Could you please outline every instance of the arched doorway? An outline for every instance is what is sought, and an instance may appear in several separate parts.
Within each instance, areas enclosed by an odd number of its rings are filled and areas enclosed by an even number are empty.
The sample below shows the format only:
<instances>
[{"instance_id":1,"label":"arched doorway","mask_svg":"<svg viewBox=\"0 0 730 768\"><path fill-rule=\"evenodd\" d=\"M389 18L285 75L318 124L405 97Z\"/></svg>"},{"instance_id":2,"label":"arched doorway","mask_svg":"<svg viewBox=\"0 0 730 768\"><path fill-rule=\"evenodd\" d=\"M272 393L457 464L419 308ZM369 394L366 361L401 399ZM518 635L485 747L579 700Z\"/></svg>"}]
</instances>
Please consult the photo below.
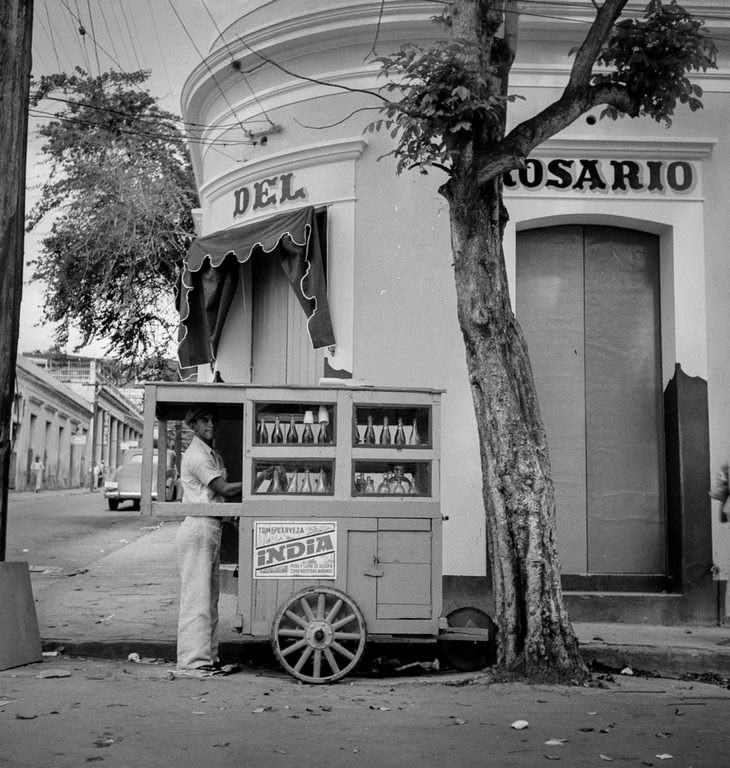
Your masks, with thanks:
<instances>
[{"instance_id":1,"label":"arched doorway","mask_svg":"<svg viewBox=\"0 0 730 768\"><path fill-rule=\"evenodd\" d=\"M516 310L527 339L542 413L548 436L558 509L558 543L564 574L665 574L667 569L667 539L661 348L661 329L658 237L638 231L602 226L560 226L519 232L517 242Z\"/></svg>"}]
</instances>

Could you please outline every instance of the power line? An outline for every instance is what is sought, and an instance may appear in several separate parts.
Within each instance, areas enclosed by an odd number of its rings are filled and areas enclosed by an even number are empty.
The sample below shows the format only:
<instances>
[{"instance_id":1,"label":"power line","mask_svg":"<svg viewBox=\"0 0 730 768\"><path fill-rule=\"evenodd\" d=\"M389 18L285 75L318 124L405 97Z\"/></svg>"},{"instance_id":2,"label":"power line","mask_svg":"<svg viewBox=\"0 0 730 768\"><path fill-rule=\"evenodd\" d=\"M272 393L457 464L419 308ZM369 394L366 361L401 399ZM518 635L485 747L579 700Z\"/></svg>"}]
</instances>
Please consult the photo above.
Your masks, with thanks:
<instances>
[{"instance_id":1,"label":"power line","mask_svg":"<svg viewBox=\"0 0 730 768\"><path fill-rule=\"evenodd\" d=\"M111 33L104 10L103 3L99 0L99 9L101 13L103 22L106 29L107 35L111 45L112 49L117 60L120 58L117 51L115 46L114 37Z\"/></svg>"},{"instance_id":2,"label":"power line","mask_svg":"<svg viewBox=\"0 0 730 768\"><path fill-rule=\"evenodd\" d=\"M80 51L82 60L85 62L85 66L88 71L89 68L88 57L87 57L85 48L79 39L78 28L73 21L75 21L73 12L69 7L65 0L60 0L67 13L65 18L71 30L72 39Z\"/></svg>"},{"instance_id":3,"label":"power line","mask_svg":"<svg viewBox=\"0 0 730 768\"><path fill-rule=\"evenodd\" d=\"M154 32L161 58L163 67L170 91L172 94L173 89L163 50L161 41L152 5L151 0L147 0L147 3L151 19Z\"/></svg>"},{"instance_id":4,"label":"power line","mask_svg":"<svg viewBox=\"0 0 730 768\"><path fill-rule=\"evenodd\" d=\"M212 139L208 140L200 138L185 136L180 134L166 133L158 131L149 131L127 128L115 128L116 132L123 134L149 137L179 143L191 143L203 146L250 146L255 143L251 139L241 140L226 140ZM97 122L50 112L36 108L32 108L29 112L33 117L44 118L51 118L56 120L96 128L101 125Z\"/></svg>"},{"instance_id":5,"label":"power line","mask_svg":"<svg viewBox=\"0 0 730 768\"><path fill-rule=\"evenodd\" d=\"M121 70L122 68L118 61L102 46L93 38L92 39L94 46L100 50ZM63 5L71 16L71 17L75 19L79 25L83 28L83 24L81 18L78 16L74 17L73 11L68 6L65 0L61 0ZM90 67L88 57L86 54L86 50L84 45L83 51L86 62L86 70L90 71ZM87 33L84 30L84 37Z\"/></svg>"},{"instance_id":6,"label":"power line","mask_svg":"<svg viewBox=\"0 0 730 768\"><path fill-rule=\"evenodd\" d=\"M215 27L219 37L224 44L231 58L232 64L233 66L239 73L248 87L261 111L271 126L274 127L274 123L270 118L259 98L243 72L240 68L235 66L237 62L230 49L228 42L224 39L221 31L205 0L201 0L204 7L208 15Z\"/></svg>"},{"instance_id":7,"label":"power line","mask_svg":"<svg viewBox=\"0 0 730 768\"><path fill-rule=\"evenodd\" d=\"M130 54L125 37L118 33L117 38L121 48L122 47L125 58L133 67L133 62L134 56ZM123 28L123 24L120 20L117 11L116 6L112 3L111 8L114 18L115 25L117 30L121 30Z\"/></svg>"},{"instance_id":8,"label":"power line","mask_svg":"<svg viewBox=\"0 0 730 768\"><path fill-rule=\"evenodd\" d=\"M137 52L130 26L126 11L123 3L120 3L120 9L124 20L128 35L129 35L130 44L138 69L143 69L139 58Z\"/></svg>"},{"instance_id":9,"label":"power line","mask_svg":"<svg viewBox=\"0 0 730 768\"><path fill-rule=\"evenodd\" d=\"M169 4L184 30L188 38L198 54L202 62L208 71L214 83L234 117L237 120L240 127L243 132L248 135L248 132L238 118L237 114L215 76L215 74L193 39L182 19L173 5L172 0L168 0Z\"/></svg>"},{"instance_id":10,"label":"power line","mask_svg":"<svg viewBox=\"0 0 730 768\"><path fill-rule=\"evenodd\" d=\"M197 129L206 130L213 128L214 126L186 121L176 115L170 114L165 116L145 115L139 115L126 111L107 106L100 106L93 103L75 99L65 99L57 96L45 95L44 99L55 101L72 105L76 105L93 110L102 111L132 119L157 121L161 122L166 120L170 122L174 122L189 127ZM239 123L230 123L226 124L218 124L214 128L231 128L239 126ZM254 118L247 122L254 123L263 121Z\"/></svg>"},{"instance_id":11,"label":"power line","mask_svg":"<svg viewBox=\"0 0 730 768\"><path fill-rule=\"evenodd\" d=\"M58 67L58 71L61 72L62 71L62 67L56 45L49 13L48 9L47 0L43 0L45 11L49 29L47 33L49 35L56 60ZM43 26L41 21L39 19L39 23Z\"/></svg>"},{"instance_id":12,"label":"power line","mask_svg":"<svg viewBox=\"0 0 730 768\"><path fill-rule=\"evenodd\" d=\"M90 0L87 0L87 6L91 28L92 34L92 40L94 45L94 49L95 57L97 68L97 73L100 77L101 73L101 69L99 61L98 50L98 46L96 40L95 30L94 25L93 16L91 11Z\"/></svg>"}]
</instances>

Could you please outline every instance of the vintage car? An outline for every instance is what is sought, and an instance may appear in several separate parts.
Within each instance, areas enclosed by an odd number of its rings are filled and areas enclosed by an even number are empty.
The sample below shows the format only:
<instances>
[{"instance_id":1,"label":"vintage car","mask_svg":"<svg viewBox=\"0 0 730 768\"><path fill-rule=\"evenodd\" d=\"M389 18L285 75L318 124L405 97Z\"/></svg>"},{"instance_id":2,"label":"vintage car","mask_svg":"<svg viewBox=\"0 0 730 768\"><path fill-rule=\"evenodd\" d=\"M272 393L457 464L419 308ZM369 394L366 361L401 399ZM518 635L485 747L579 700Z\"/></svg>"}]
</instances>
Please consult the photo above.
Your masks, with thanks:
<instances>
[{"instance_id":1,"label":"vintage car","mask_svg":"<svg viewBox=\"0 0 730 768\"><path fill-rule=\"evenodd\" d=\"M104 483L104 495L110 510L115 511L121 502L132 501L132 509L140 509L141 490L142 448L125 451L123 462ZM181 499L176 456L174 451L168 449L167 454L166 485L165 501L173 501ZM153 460L155 474L157 470L158 455L155 451ZM156 500L157 492L153 488L152 497Z\"/></svg>"}]
</instances>

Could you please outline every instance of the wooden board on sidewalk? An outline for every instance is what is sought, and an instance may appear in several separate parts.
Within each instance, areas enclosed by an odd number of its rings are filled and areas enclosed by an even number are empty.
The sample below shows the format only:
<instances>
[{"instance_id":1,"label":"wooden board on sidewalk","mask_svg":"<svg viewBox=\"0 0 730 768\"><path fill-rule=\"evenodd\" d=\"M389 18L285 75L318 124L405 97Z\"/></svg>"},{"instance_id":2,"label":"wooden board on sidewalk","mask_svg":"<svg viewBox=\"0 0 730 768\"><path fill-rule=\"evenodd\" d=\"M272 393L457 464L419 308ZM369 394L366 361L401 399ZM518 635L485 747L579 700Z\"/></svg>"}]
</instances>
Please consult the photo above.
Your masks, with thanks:
<instances>
[{"instance_id":1,"label":"wooden board on sidewalk","mask_svg":"<svg viewBox=\"0 0 730 768\"><path fill-rule=\"evenodd\" d=\"M39 631L28 566L27 562L0 562L0 670L16 667L35 662L43 661Z\"/></svg>"}]
</instances>

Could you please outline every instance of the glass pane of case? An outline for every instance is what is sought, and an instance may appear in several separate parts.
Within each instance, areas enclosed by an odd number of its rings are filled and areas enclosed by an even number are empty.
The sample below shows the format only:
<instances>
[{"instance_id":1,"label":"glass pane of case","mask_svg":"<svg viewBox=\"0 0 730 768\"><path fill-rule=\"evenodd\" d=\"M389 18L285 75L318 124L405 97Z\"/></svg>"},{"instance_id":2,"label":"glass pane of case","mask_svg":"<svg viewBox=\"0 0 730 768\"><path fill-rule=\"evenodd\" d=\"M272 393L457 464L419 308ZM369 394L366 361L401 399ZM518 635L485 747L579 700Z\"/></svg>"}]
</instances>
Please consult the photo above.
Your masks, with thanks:
<instances>
[{"instance_id":1,"label":"glass pane of case","mask_svg":"<svg viewBox=\"0 0 730 768\"><path fill-rule=\"evenodd\" d=\"M335 420L336 410L334 404L288 403L255 403L255 421L253 441L254 445L271 444L303 445L316 443L331 445L335 443Z\"/></svg>"},{"instance_id":2,"label":"glass pane of case","mask_svg":"<svg viewBox=\"0 0 730 768\"><path fill-rule=\"evenodd\" d=\"M253 485L252 494L319 495L333 495L334 469L332 461L313 460L307 461L288 460L273 462L269 460L255 460L253 468Z\"/></svg>"},{"instance_id":3,"label":"glass pane of case","mask_svg":"<svg viewBox=\"0 0 730 768\"><path fill-rule=\"evenodd\" d=\"M430 447L431 441L430 407L390 406L370 406L356 405L353 410L354 417L353 432L353 445L373 447Z\"/></svg>"},{"instance_id":4,"label":"glass pane of case","mask_svg":"<svg viewBox=\"0 0 730 768\"><path fill-rule=\"evenodd\" d=\"M431 496L430 462L411 462L355 461L353 465L353 485L352 492L353 496L365 496L369 495L386 496Z\"/></svg>"}]
</instances>

